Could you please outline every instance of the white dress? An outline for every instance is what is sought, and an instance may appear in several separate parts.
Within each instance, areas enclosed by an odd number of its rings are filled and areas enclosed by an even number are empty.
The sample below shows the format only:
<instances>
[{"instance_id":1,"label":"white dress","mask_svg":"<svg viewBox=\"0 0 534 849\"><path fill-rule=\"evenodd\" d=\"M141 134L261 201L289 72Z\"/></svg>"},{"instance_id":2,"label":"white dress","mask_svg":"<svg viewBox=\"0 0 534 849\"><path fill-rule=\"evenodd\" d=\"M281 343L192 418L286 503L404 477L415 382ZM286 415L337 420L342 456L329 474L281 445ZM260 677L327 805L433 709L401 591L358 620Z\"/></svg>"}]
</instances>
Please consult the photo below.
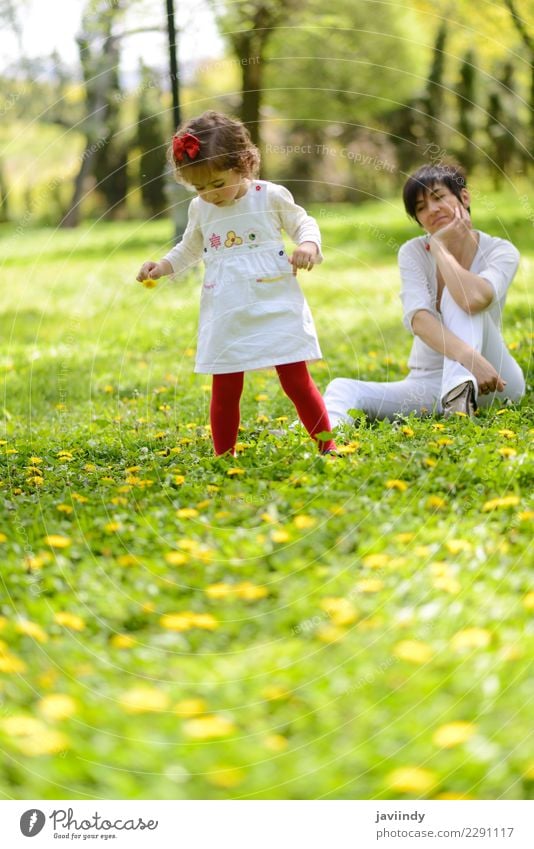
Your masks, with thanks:
<instances>
[{"instance_id":1,"label":"white dress","mask_svg":"<svg viewBox=\"0 0 534 849\"><path fill-rule=\"evenodd\" d=\"M190 203L188 225L181 242L164 257L171 264L174 274L183 273L202 259L206 265L201 297L197 353L195 371L200 373L221 374L258 369L296 362L317 360L322 356L310 310L291 267L282 241L281 230L285 230L297 245L309 240L317 245L321 262L319 229L314 219L295 203L289 191L283 187L261 180L250 181L247 193L227 207L218 207L197 197Z\"/></svg>"}]
</instances>

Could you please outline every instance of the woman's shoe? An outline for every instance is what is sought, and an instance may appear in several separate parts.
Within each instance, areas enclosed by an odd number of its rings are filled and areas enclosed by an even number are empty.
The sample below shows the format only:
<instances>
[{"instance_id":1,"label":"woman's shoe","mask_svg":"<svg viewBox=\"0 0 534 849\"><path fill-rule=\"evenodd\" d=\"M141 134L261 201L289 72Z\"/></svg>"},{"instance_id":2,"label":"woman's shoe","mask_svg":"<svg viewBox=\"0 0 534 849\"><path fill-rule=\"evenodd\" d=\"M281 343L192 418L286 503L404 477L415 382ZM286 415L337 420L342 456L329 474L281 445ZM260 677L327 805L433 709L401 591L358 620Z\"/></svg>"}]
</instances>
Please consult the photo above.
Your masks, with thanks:
<instances>
[{"instance_id":1,"label":"woman's shoe","mask_svg":"<svg viewBox=\"0 0 534 849\"><path fill-rule=\"evenodd\" d=\"M458 414L467 416L473 418L477 407L473 383L470 381L466 381L448 392L444 397L442 402L443 418L449 418L454 415Z\"/></svg>"}]
</instances>

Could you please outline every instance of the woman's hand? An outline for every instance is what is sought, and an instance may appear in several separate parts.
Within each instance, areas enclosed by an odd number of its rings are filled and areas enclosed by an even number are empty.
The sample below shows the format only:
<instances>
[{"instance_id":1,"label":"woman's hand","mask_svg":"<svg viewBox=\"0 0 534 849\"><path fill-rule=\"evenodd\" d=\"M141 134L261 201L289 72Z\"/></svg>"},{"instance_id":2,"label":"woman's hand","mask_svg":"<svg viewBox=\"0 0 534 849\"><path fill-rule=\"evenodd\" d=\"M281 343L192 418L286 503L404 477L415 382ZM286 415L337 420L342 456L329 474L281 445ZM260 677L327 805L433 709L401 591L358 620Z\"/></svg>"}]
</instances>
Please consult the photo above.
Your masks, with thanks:
<instances>
[{"instance_id":1,"label":"woman's hand","mask_svg":"<svg viewBox=\"0 0 534 849\"><path fill-rule=\"evenodd\" d=\"M161 277L172 273L172 268L166 260L159 262L147 261L142 265L136 278L138 281L143 283L147 288L151 288L156 285L155 281Z\"/></svg>"},{"instance_id":2,"label":"woman's hand","mask_svg":"<svg viewBox=\"0 0 534 849\"><path fill-rule=\"evenodd\" d=\"M499 392L504 390L506 384L491 363L482 356L479 352L472 350L470 355L462 360L461 364L473 374L477 381L479 393L485 395L496 391Z\"/></svg>"},{"instance_id":3,"label":"woman's hand","mask_svg":"<svg viewBox=\"0 0 534 849\"><path fill-rule=\"evenodd\" d=\"M465 207L458 205L454 210L454 214L452 220L446 225L431 235L430 240L430 246L432 250L432 242L437 243L449 249L451 245L455 244L469 236L472 236L472 223L469 213Z\"/></svg>"},{"instance_id":4,"label":"woman's hand","mask_svg":"<svg viewBox=\"0 0 534 849\"><path fill-rule=\"evenodd\" d=\"M293 275L296 275L298 269L311 270L316 262L319 254L317 245L313 242L303 242L294 250L292 256L288 258L289 263L293 266Z\"/></svg>"}]
</instances>

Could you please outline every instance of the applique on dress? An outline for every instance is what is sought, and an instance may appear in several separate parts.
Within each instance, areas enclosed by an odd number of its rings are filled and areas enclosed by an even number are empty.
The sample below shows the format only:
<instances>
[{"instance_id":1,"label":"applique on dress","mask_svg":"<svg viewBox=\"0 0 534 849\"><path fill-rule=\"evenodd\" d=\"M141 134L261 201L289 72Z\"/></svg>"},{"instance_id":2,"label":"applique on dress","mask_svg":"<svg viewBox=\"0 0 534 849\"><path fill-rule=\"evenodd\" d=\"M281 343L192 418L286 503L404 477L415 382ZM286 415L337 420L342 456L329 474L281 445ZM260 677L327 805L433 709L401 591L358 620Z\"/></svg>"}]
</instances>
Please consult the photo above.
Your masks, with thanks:
<instances>
[{"instance_id":1,"label":"applique on dress","mask_svg":"<svg viewBox=\"0 0 534 849\"><path fill-rule=\"evenodd\" d=\"M222 242L220 235L218 234L213 233L209 238L210 246L213 248L217 249L221 246Z\"/></svg>"},{"instance_id":2,"label":"applique on dress","mask_svg":"<svg viewBox=\"0 0 534 849\"><path fill-rule=\"evenodd\" d=\"M229 248L233 246L238 246L243 244L243 239L239 236L233 230L227 231L227 237L225 243L225 247Z\"/></svg>"},{"instance_id":3,"label":"applique on dress","mask_svg":"<svg viewBox=\"0 0 534 849\"><path fill-rule=\"evenodd\" d=\"M244 232L244 241L246 245L250 248L254 247L258 247L259 241L259 233L255 230L249 230Z\"/></svg>"}]
</instances>

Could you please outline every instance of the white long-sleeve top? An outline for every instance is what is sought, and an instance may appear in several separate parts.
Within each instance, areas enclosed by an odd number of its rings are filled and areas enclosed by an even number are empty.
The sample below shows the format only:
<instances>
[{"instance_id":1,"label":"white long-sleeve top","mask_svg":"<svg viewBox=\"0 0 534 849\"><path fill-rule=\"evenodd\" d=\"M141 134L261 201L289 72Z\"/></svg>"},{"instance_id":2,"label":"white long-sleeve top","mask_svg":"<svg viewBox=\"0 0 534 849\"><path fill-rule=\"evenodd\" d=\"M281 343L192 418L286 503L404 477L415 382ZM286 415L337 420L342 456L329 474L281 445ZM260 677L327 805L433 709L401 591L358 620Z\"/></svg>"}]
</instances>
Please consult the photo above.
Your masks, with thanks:
<instances>
[{"instance_id":1,"label":"white long-sleeve top","mask_svg":"<svg viewBox=\"0 0 534 849\"><path fill-rule=\"evenodd\" d=\"M441 316L437 308L437 297L438 291L436 262L431 253L426 250L426 237L422 236L408 241L400 248L398 258L401 280L401 298L403 306L403 321L408 330L413 333L412 320L416 312L424 309L441 321ZM469 270L487 280L493 288L494 294L493 301L487 308L497 328L501 327L502 315L509 287L515 275L519 261L519 253L513 244L506 240L477 231L479 236L478 248ZM410 368L431 370L443 368L443 355L430 348L421 338L415 336L408 362Z\"/></svg>"}]
</instances>

